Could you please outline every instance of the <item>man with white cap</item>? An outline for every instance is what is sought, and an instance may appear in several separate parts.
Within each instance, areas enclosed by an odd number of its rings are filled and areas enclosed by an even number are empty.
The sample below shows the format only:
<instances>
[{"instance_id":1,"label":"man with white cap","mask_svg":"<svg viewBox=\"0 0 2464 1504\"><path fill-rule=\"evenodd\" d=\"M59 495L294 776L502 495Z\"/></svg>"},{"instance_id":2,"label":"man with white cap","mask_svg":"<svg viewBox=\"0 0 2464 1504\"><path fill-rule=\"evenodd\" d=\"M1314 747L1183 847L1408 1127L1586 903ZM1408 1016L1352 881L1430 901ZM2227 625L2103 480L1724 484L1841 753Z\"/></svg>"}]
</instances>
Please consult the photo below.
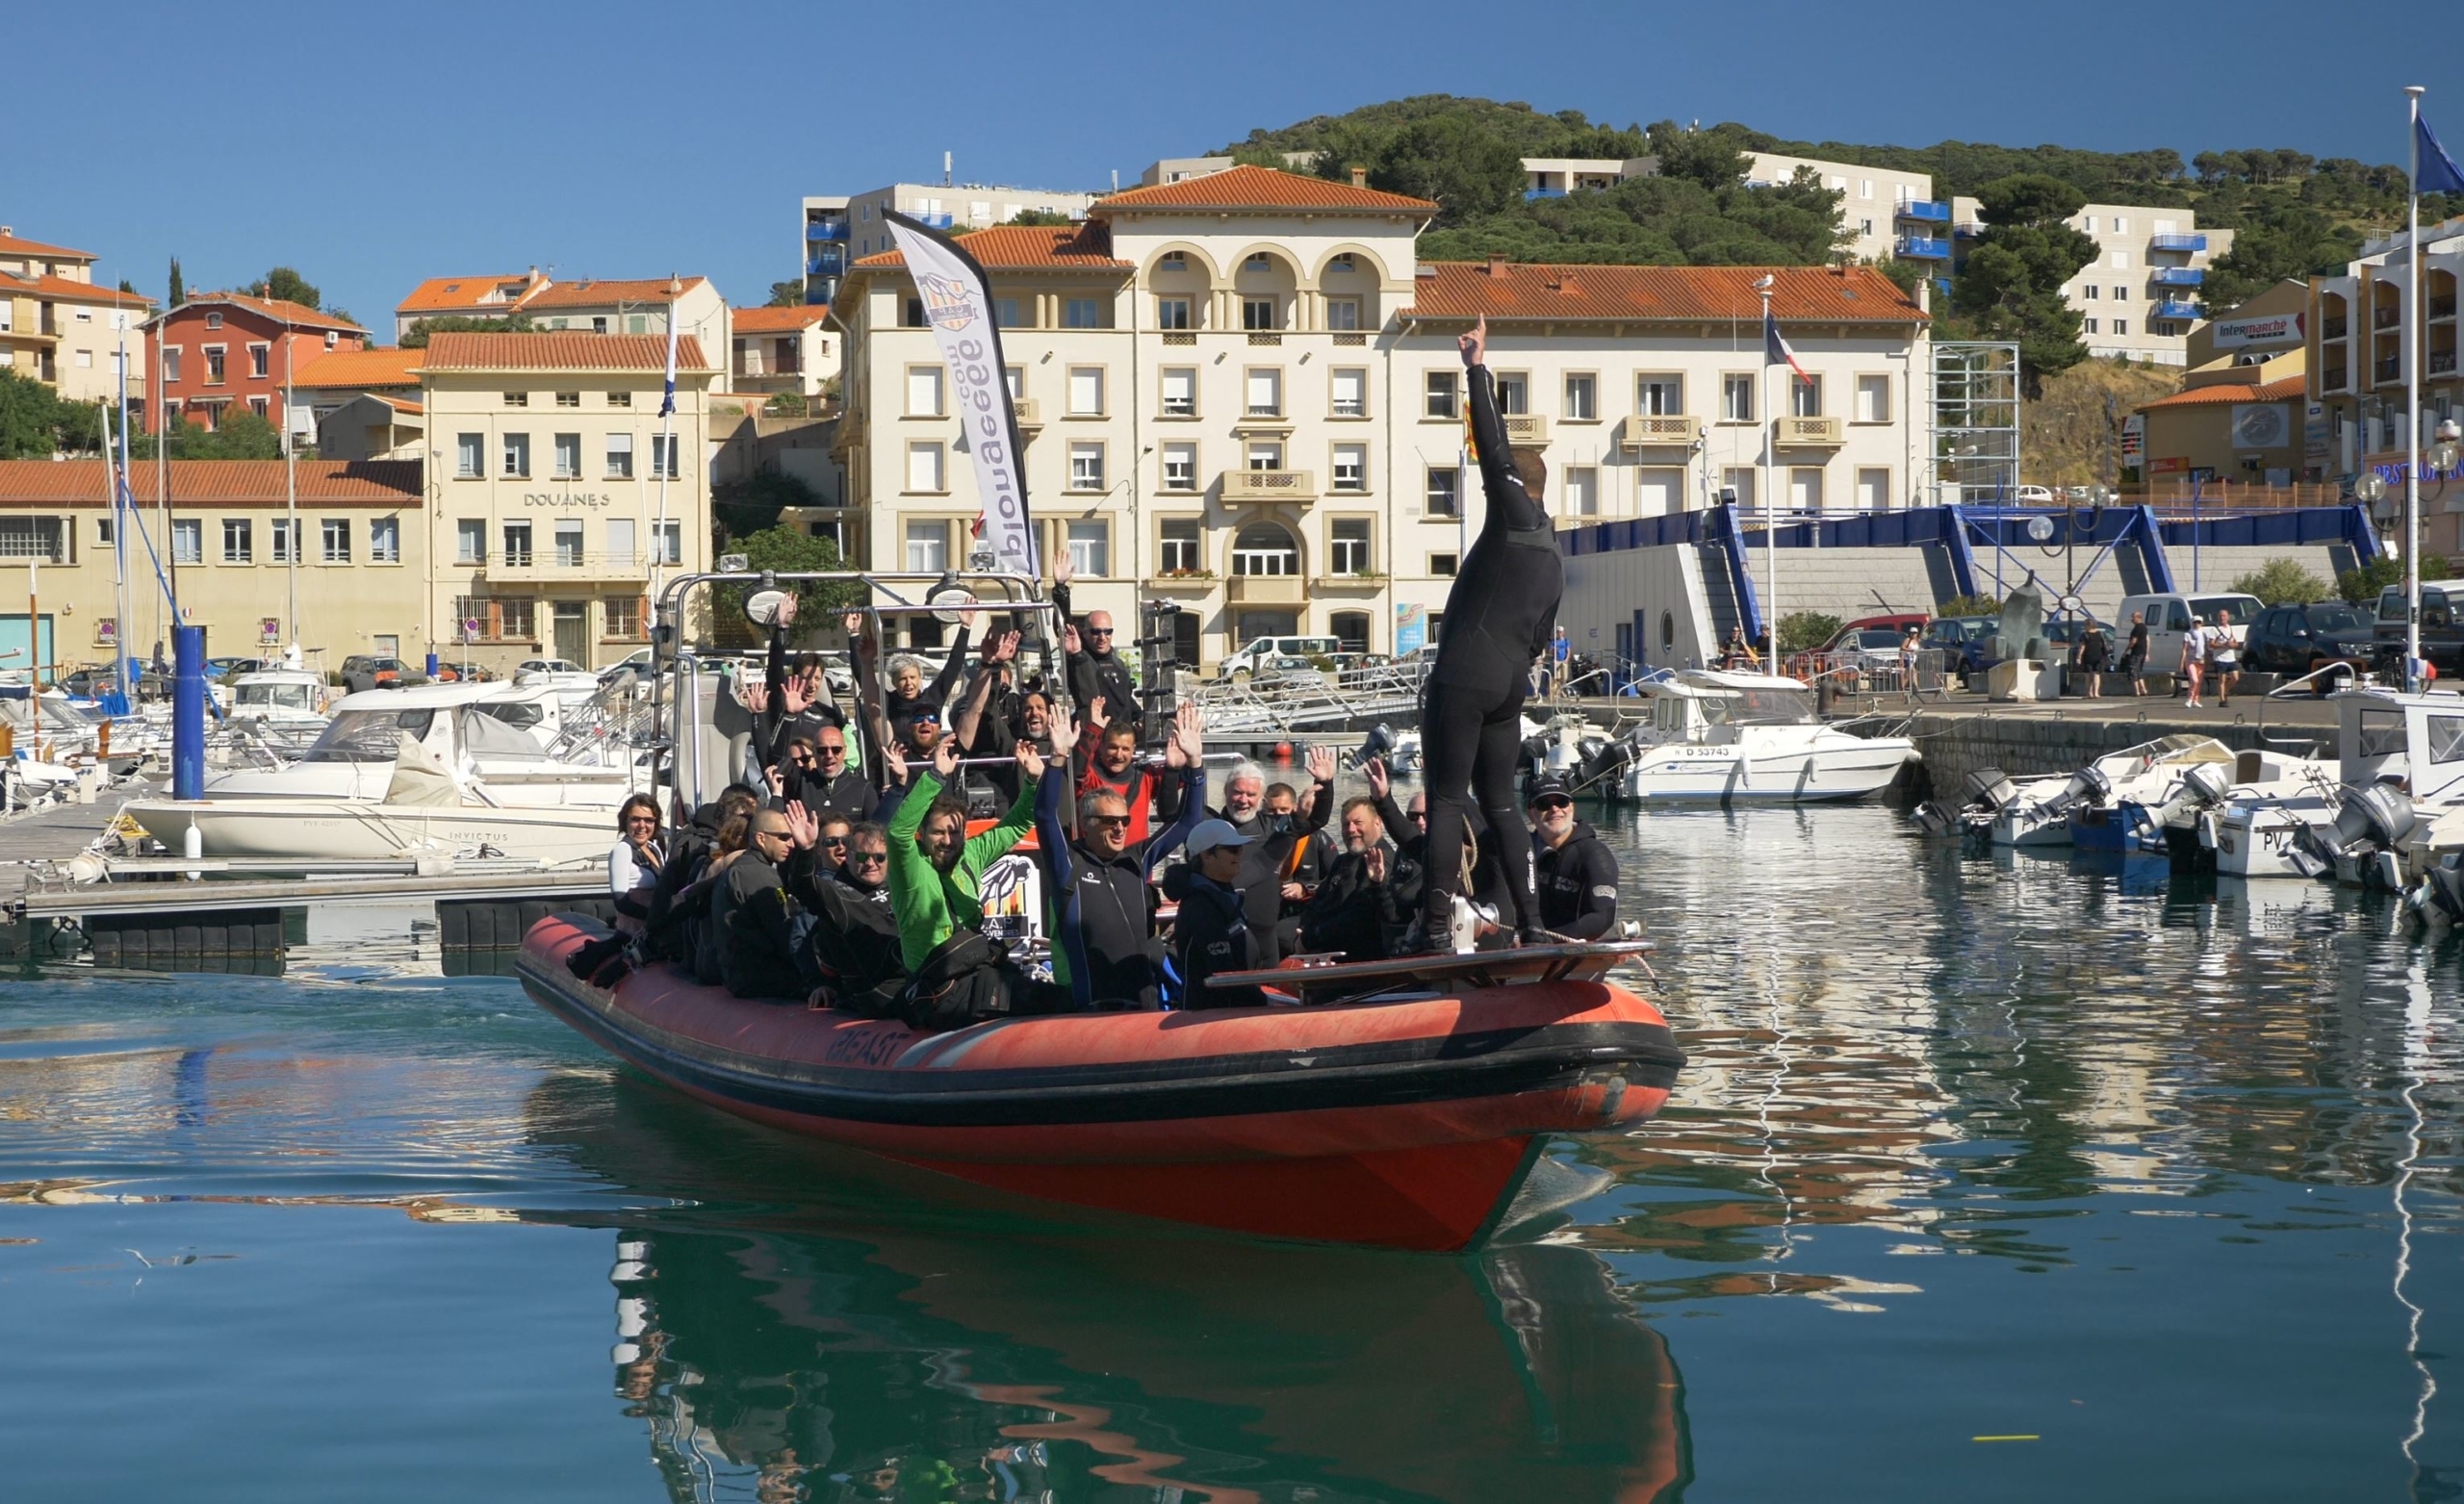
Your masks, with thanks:
<instances>
[{"instance_id":1,"label":"man with white cap","mask_svg":"<svg viewBox=\"0 0 2464 1504\"><path fill-rule=\"evenodd\" d=\"M1213 989L1206 980L1217 973L1248 969L1251 964L1251 940L1241 893L1233 886L1240 875L1243 850L1249 842L1227 821L1218 818L1199 823L1184 846L1193 870L1186 896L1181 899L1173 935L1174 959L1185 988L1180 1006L1188 1009L1265 1006L1266 999L1256 987Z\"/></svg>"}]
</instances>

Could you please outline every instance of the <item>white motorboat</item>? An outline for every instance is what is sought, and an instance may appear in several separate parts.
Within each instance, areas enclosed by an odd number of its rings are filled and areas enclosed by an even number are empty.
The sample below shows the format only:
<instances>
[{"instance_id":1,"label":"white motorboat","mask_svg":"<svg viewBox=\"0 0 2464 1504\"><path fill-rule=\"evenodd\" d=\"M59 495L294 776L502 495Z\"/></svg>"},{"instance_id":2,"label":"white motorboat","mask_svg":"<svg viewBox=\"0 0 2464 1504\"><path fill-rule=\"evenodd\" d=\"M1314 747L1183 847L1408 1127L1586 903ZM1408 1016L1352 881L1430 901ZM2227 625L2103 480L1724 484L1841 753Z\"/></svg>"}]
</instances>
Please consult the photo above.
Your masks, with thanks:
<instances>
[{"instance_id":1,"label":"white motorboat","mask_svg":"<svg viewBox=\"0 0 2464 1504\"><path fill-rule=\"evenodd\" d=\"M2073 810L2085 807L2115 811L2126 801L2151 807L2162 803L2185 771L2194 766L2221 763L2230 769L2235 753L2215 738L2176 732L2099 757L2065 779L2034 779L2013 788L2011 796L1994 810L1990 838L1994 846L2066 846L2073 843Z\"/></svg>"},{"instance_id":2,"label":"white motorboat","mask_svg":"<svg viewBox=\"0 0 2464 1504\"><path fill-rule=\"evenodd\" d=\"M593 764L551 755L567 713L555 689L486 683L429 685L362 691L336 701L323 732L297 761L274 767L237 768L210 777L203 792L208 800L282 799L382 800L387 794L404 739L449 769L481 783L502 803L613 808L638 785L630 757Z\"/></svg>"},{"instance_id":3,"label":"white motorboat","mask_svg":"<svg viewBox=\"0 0 2464 1504\"><path fill-rule=\"evenodd\" d=\"M1884 790L1917 754L1912 740L1900 735L1861 736L1823 722L1807 684L1787 676L1703 670L1685 670L1635 686L1649 706L1649 718L1608 740L1569 777L1580 789L1609 800L1641 803L1802 803L1855 800Z\"/></svg>"},{"instance_id":4,"label":"white motorboat","mask_svg":"<svg viewBox=\"0 0 2464 1504\"><path fill-rule=\"evenodd\" d=\"M2331 875L2341 852L2360 840L2398 853L2404 872L2418 875L2451 851L2464 850L2464 696L2449 690L2413 694L2375 686L2340 691L2330 697L2338 713L2335 777L2229 803L2217 818L2218 872L2247 878L2318 878Z\"/></svg>"},{"instance_id":5,"label":"white motorboat","mask_svg":"<svg viewBox=\"0 0 2464 1504\"><path fill-rule=\"evenodd\" d=\"M235 721L255 721L270 728L288 731L324 727L330 722L323 710L326 687L323 676L304 669L270 669L241 675L231 681L226 714Z\"/></svg>"}]
</instances>

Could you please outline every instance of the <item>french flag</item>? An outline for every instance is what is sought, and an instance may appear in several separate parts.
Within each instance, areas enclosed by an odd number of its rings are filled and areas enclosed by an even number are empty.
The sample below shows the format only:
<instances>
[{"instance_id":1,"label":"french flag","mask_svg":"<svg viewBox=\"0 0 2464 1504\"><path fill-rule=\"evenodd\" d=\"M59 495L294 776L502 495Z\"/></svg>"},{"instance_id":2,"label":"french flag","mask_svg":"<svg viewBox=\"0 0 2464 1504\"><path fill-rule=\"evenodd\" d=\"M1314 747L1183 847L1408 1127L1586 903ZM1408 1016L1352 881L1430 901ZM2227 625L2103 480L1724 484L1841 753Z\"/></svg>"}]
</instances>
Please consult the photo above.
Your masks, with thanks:
<instances>
[{"instance_id":1,"label":"french flag","mask_svg":"<svg viewBox=\"0 0 2464 1504\"><path fill-rule=\"evenodd\" d=\"M1775 317L1766 311L1763 322L1766 366L1784 364L1789 367L1797 378L1807 380L1811 379L1780 333Z\"/></svg>"}]
</instances>

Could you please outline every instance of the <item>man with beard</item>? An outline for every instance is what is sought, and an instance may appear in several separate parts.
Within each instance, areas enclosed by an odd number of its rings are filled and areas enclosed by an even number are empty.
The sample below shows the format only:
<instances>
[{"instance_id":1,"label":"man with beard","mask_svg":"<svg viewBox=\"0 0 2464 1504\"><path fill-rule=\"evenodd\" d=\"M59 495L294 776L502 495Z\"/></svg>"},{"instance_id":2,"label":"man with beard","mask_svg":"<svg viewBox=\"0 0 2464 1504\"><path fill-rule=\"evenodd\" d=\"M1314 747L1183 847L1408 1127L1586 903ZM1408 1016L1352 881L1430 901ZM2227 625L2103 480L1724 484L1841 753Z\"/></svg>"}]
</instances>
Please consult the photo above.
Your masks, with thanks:
<instances>
[{"instance_id":1,"label":"man with beard","mask_svg":"<svg viewBox=\"0 0 2464 1504\"><path fill-rule=\"evenodd\" d=\"M1223 807L1214 813L1239 837L1240 866L1226 890L1239 892L1251 936L1248 962L1262 967L1274 965L1296 935L1296 924L1287 923L1287 913L1296 914L1317 871L1309 865L1315 832L1322 828L1331 811L1335 753L1322 746L1307 752L1307 766L1315 781L1308 816L1298 815L1296 797L1288 784L1270 791L1262 769L1247 760L1236 765L1228 777ZM1167 874L1165 896L1181 902L1196 875L1187 864Z\"/></svg>"},{"instance_id":2,"label":"man with beard","mask_svg":"<svg viewBox=\"0 0 2464 1504\"><path fill-rule=\"evenodd\" d=\"M1046 779L1037 803L1037 831L1047 865L1048 923L1056 983L1069 991L1073 1009L1084 1011L1105 1007L1160 1007L1163 949L1154 936L1159 899L1148 878L1162 858L1179 846L1203 807L1203 729L1198 706L1185 702L1177 712L1174 735L1167 749L1167 766L1173 771L1179 818L1151 839L1135 838L1135 808L1114 788L1097 783L1079 795L1076 839L1063 828L1061 780Z\"/></svg>"},{"instance_id":3,"label":"man with beard","mask_svg":"<svg viewBox=\"0 0 2464 1504\"><path fill-rule=\"evenodd\" d=\"M1113 719L1108 701L1099 699L1087 704L1082 711L1083 729L1073 764L1079 771L1076 785L1080 796L1106 791L1120 797L1131 820L1127 839L1142 843L1152 832L1153 820L1172 823L1180 813L1183 783L1179 778L1163 778L1138 763L1138 728L1135 723Z\"/></svg>"},{"instance_id":4,"label":"man with beard","mask_svg":"<svg viewBox=\"0 0 2464 1504\"><path fill-rule=\"evenodd\" d=\"M1561 778L1543 777L1534 780L1526 797L1533 825L1541 922L1553 935L1578 941L1598 940L1611 930L1615 921L1619 864L1591 827L1576 818L1572 799Z\"/></svg>"},{"instance_id":5,"label":"man with beard","mask_svg":"<svg viewBox=\"0 0 2464 1504\"><path fill-rule=\"evenodd\" d=\"M1421 880L1418 865L1404 858L1387 836L1373 799L1363 797L1350 800L1343 807L1342 830L1347 850L1332 862L1299 918L1299 944L1307 953L1338 953L1348 961L1364 961L1388 955L1417 910Z\"/></svg>"},{"instance_id":6,"label":"man with beard","mask_svg":"<svg viewBox=\"0 0 2464 1504\"><path fill-rule=\"evenodd\" d=\"M947 789L958 769L956 743L942 739L933 750L931 766L918 774L888 824L887 861L889 886L906 965L911 975L921 970L927 957L960 929L980 930L982 916L981 880L985 870L1017 844L1031 827L1034 785L1047 774L1044 759L1033 743L1020 743L1015 756L1026 786L999 825L970 839L965 832L967 818L964 803Z\"/></svg>"}]
</instances>

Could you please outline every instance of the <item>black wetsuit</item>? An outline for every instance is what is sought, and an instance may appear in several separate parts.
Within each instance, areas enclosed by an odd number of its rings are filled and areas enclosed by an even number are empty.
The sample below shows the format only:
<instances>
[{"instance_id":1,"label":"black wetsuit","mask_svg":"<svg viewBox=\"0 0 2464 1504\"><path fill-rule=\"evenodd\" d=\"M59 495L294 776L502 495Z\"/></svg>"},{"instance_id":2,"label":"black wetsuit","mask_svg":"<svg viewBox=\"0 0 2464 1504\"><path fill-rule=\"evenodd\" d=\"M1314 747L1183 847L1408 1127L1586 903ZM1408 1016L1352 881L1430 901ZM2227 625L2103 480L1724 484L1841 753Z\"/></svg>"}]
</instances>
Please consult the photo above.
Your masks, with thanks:
<instances>
[{"instance_id":1,"label":"black wetsuit","mask_svg":"<svg viewBox=\"0 0 2464 1504\"><path fill-rule=\"evenodd\" d=\"M1475 799L1485 813L1525 931L1538 925L1529 838L1515 794L1515 770L1530 661L1550 644L1563 586L1563 562L1550 519L1514 472L1489 372L1483 365L1469 371L1472 418L1487 505L1482 531L1463 558L1449 597L1442 640L1426 689L1423 726L1428 814L1424 911L1427 933L1442 934L1458 889L1468 802Z\"/></svg>"},{"instance_id":2,"label":"black wetsuit","mask_svg":"<svg viewBox=\"0 0 2464 1504\"><path fill-rule=\"evenodd\" d=\"M1614 925L1619 876L1616 859L1587 823L1578 821L1567 840L1558 848L1539 850L1536 860L1539 911L1542 923L1549 930L1574 940L1599 940Z\"/></svg>"}]
</instances>

